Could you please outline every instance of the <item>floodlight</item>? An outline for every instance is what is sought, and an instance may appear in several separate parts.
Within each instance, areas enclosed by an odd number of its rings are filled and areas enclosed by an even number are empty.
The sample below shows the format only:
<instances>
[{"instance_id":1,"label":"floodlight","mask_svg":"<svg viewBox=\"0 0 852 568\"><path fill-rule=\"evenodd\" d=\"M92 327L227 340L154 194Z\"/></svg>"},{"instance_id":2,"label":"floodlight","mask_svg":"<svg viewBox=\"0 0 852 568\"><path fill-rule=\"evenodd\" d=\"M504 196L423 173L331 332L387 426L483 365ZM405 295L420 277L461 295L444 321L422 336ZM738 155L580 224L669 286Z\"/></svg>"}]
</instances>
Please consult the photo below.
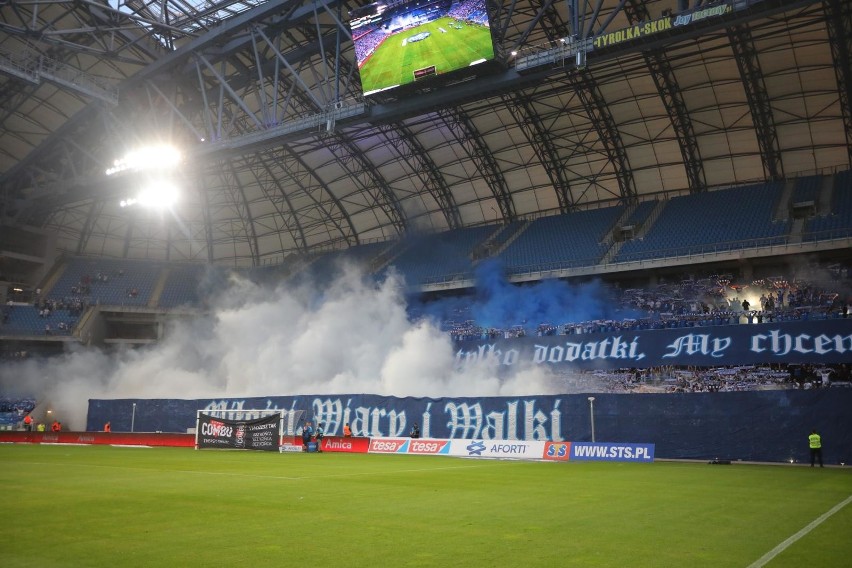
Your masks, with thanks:
<instances>
[{"instance_id":1,"label":"floodlight","mask_svg":"<svg viewBox=\"0 0 852 568\"><path fill-rule=\"evenodd\" d=\"M168 145L155 145L137 149L130 152L123 157L114 161L112 167L106 170L106 175L112 175L129 170L134 171L171 169L177 166L180 162L182 158L182 154L176 147Z\"/></svg>"},{"instance_id":2,"label":"floodlight","mask_svg":"<svg viewBox=\"0 0 852 568\"><path fill-rule=\"evenodd\" d=\"M142 190L137 197L137 200L140 205L150 208L168 208L175 204L179 196L179 192L177 186L172 182L165 180L159 180L151 183Z\"/></svg>"}]
</instances>

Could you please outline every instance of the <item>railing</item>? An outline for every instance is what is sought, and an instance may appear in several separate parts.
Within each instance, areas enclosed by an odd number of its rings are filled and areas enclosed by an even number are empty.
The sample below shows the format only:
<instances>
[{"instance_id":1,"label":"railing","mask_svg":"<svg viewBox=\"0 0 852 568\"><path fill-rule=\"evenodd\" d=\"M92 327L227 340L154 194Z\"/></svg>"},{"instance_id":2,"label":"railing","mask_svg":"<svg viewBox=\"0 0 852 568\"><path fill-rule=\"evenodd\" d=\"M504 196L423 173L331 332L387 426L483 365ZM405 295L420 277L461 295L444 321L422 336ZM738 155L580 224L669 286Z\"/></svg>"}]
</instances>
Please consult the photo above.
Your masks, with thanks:
<instances>
[{"instance_id":1,"label":"railing","mask_svg":"<svg viewBox=\"0 0 852 568\"><path fill-rule=\"evenodd\" d=\"M639 264L649 264L667 260L685 260L705 257L709 260L718 255L751 250L765 252L767 248L781 255L786 251L795 252L808 244L828 243L832 241L852 241L852 228L805 234L802 243L790 243L788 236L781 236L706 244L639 252L619 258L617 263L602 264L600 257L557 261L516 266L506 271L510 277L540 276L582 268L597 269L602 270L622 265ZM424 279L419 284L425 286L436 286L474 279L473 270ZM852 242L847 242L844 246L852 246Z\"/></svg>"}]
</instances>

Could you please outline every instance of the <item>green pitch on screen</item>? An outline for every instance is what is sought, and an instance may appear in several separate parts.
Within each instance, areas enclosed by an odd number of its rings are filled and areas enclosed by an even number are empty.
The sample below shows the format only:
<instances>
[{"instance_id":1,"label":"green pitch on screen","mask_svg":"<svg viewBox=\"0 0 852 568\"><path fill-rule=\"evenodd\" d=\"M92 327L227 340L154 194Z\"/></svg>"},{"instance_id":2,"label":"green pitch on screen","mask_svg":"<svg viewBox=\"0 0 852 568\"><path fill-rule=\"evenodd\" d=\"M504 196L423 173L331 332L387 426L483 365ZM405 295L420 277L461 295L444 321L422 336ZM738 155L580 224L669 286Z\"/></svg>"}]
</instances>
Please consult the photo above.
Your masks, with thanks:
<instances>
[{"instance_id":1,"label":"green pitch on screen","mask_svg":"<svg viewBox=\"0 0 852 568\"><path fill-rule=\"evenodd\" d=\"M454 20L447 16L391 36L382 43L360 69L362 88L365 93L392 86L408 84L414 81L413 75L415 70L435 65L437 75L466 67L473 61L484 59L489 60L494 58L493 46L489 28L467 23L462 23L463 29L456 29L449 26ZM403 40L423 32L429 32L431 36L419 42L408 42L403 46ZM439 28L443 28L447 33L442 32Z\"/></svg>"}]
</instances>

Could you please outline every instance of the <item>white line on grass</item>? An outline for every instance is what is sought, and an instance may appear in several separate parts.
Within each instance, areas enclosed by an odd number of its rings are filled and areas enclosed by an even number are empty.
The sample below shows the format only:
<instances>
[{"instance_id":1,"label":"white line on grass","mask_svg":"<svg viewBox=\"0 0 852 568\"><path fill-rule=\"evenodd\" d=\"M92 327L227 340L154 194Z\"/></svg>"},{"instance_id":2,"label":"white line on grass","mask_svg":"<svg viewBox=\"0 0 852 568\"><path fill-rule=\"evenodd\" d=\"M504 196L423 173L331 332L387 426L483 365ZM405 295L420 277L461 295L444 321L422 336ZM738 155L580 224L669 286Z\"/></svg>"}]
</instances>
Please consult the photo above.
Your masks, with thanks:
<instances>
[{"instance_id":1,"label":"white line on grass","mask_svg":"<svg viewBox=\"0 0 852 568\"><path fill-rule=\"evenodd\" d=\"M748 567L749 568L759 568L764 566L773 559L797 541L806 535L826 520L852 501L852 494L850 496L819 517L815 519L799 531L778 545Z\"/></svg>"},{"instance_id":2,"label":"white line on grass","mask_svg":"<svg viewBox=\"0 0 852 568\"><path fill-rule=\"evenodd\" d=\"M368 475L373 476L400 473L416 473L445 470L468 469L480 467L485 464L457 466L383 471L379 472L364 472L301 476L284 476L249 474L230 472L218 472L198 470L161 470L146 468L77 463L75 464L61 464L65 466L116 469L134 471L151 472L153 471L218 476L227 476L262 479L290 480L292 481L339 477L348 477ZM55 463L30 462L18 462L24 465L36 465L55 466Z\"/></svg>"}]
</instances>

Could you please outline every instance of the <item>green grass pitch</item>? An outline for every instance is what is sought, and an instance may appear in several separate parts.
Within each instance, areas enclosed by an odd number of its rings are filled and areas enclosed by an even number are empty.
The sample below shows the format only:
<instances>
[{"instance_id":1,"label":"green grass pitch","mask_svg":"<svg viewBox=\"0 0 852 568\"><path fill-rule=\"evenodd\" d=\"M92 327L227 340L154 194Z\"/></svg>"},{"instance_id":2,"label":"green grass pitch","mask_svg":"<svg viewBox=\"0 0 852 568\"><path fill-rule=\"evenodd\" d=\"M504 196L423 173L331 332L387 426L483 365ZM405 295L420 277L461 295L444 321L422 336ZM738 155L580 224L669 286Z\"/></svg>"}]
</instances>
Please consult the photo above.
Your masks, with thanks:
<instances>
[{"instance_id":1,"label":"green grass pitch","mask_svg":"<svg viewBox=\"0 0 852 568\"><path fill-rule=\"evenodd\" d=\"M448 27L453 20L447 16L394 35L385 40L360 69L362 88L364 93L388 87L407 84L414 81L413 74L415 70L434 65L438 74L446 73L450 70L466 66L472 61L480 59L493 59L494 55L492 41L489 28L465 23L463 29L459 30ZM422 41L402 45L403 40L425 31L431 32L431 36ZM443 28L447 33L441 32L438 28Z\"/></svg>"},{"instance_id":2,"label":"green grass pitch","mask_svg":"<svg viewBox=\"0 0 852 568\"><path fill-rule=\"evenodd\" d=\"M284 454L168 448L10 445L0 447L0 484L5 525L0 534L0 562L5 568L22 567L284 566L345 567L406 566L747 567L852 495L852 473L849 469L746 465L714 466L699 463L659 462L653 464L520 462L416 456L335 454ZM770 567L847 567L852 556L852 507L850 503L811 529L768 563Z\"/></svg>"}]
</instances>

